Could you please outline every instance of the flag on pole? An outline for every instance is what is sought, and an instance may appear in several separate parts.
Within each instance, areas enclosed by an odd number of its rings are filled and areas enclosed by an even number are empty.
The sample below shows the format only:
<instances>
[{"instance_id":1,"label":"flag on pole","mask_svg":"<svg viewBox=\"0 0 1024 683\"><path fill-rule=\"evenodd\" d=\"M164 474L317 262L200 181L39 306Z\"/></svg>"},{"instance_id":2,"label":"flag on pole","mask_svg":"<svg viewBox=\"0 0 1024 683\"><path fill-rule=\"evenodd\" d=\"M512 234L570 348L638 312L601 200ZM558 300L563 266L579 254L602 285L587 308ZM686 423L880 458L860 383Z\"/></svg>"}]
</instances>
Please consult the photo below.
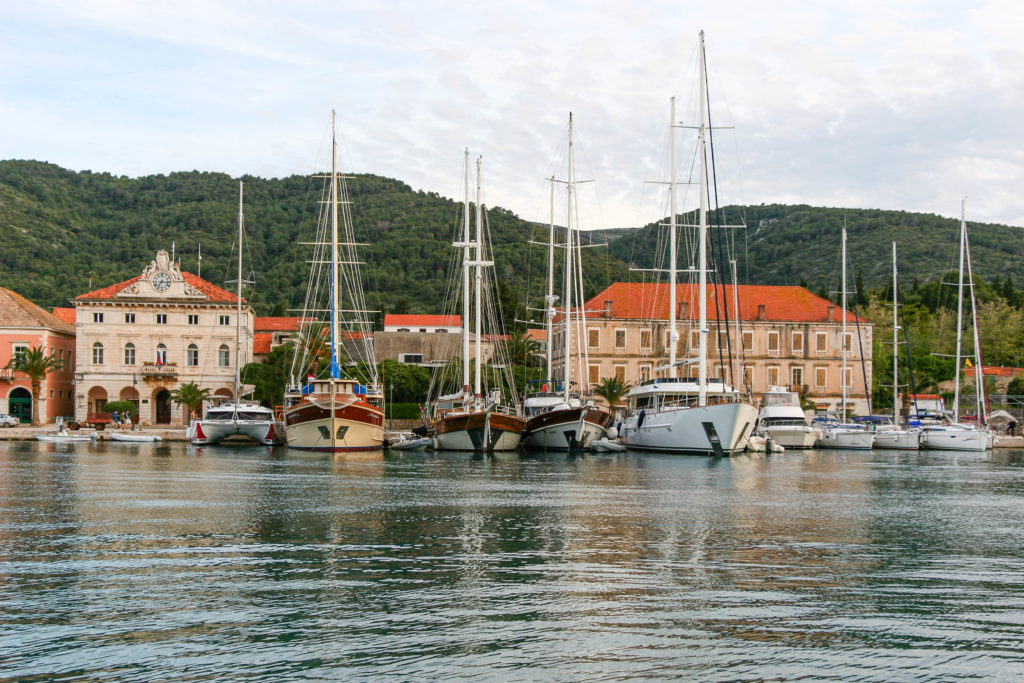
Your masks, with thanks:
<instances>
[{"instance_id":1,"label":"flag on pole","mask_svg":"<svg viewBox=\"0 0 1024 683\"><path fill-rule=\"evenodd\" d=\"M970 359L969 358L965 358L965 363L967 367L973 367L973 365Z\"/></svg>"},{"instance_id":2,"label":"flag on pole","mask_svg":"<svg viewBox=\"0 0 1024 683\"><path fill-rule=\"evenodd\" d=\"M315 379L314 375L312 374L308 374L307 379L308 382L313 382Z\"/></svg>"}]
</instances>

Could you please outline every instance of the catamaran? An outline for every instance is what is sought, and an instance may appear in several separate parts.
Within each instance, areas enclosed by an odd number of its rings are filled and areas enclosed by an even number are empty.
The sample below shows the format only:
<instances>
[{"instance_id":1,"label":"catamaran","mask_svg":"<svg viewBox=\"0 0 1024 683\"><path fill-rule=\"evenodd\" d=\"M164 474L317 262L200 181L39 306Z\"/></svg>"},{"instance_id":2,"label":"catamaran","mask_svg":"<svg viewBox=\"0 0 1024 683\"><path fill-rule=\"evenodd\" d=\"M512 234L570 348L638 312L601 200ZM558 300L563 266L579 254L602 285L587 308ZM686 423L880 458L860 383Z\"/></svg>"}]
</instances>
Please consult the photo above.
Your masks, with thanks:
<instances>
[{"instance_id":1,"label":"catamaran","mask_svg":"<svg viewBox=\"0 0 1024 683\"><path fill-rule=\"evenodd\" d=\"M697 358L690 361L677 362L678 339L676 298L677 294L675 98L671 99L671 180L669 184L670 211L669 228L669 364L663 370L665 375L634 386L628 394L628 414L622 425L621 442L632 448L682 454L725 455L743 452L755 425L757 410L751 402L722 379L708 378L707 348L708 340L708 265L707 248L708 210L707 133L709 128L706 89L707 76L703 32L701 32L699 50L699 92L700 122L698 128L699 191L700 197L697 230L697 297L699 318ZM695 381L677 376L679 365L697 362L698 376Z\"/></svg>"},{"instance_id":2,"label":"catamaran","mask_svg":"<svg viewBox=\"0 0 1024 683\"><path fill-rule=\"evenodd\" d=\"M284 420L287 444L290 448L333 452L381 450L384 443L384 408L373 352L370 322L363 292L352 222L344 179L338 172L335 115L332 110L332 164L326 201L322 201L306 303L303 310L300 334L303 344L292 365L292 377L306 377L304 385L293 382L285 396ZM365 365L367 378L363 380L342 375L341 366L345 338L361 346L361 356L369 361ZM325 343L329 362L326 378L313 375ZM342 214L344 241L339 237L339 213ZM327 330L320 315L328 313ZM348 336L342 333L342 326L350 328Z\"/></svg>"},{"instance_id":3,"label":"catamaran","mask_svg":"<svg viewBox=\"0 0 1024 683\"><path fill-rule=\"evenodd\" d=\"M241 384L240 380L242 339L241 325L242 317L242 240L244 224L243 203L243 183L239 181L238 233L238 257L236 287L236 332L234 362L234 385L232 399L209 407L201 419L191 421L186 434L194 445L215 444L229 437L240 436L264 445L272 445L281 441L281 427L276 423L273 411L255 402L240 400Z\"/></svg>"}]
</instances>

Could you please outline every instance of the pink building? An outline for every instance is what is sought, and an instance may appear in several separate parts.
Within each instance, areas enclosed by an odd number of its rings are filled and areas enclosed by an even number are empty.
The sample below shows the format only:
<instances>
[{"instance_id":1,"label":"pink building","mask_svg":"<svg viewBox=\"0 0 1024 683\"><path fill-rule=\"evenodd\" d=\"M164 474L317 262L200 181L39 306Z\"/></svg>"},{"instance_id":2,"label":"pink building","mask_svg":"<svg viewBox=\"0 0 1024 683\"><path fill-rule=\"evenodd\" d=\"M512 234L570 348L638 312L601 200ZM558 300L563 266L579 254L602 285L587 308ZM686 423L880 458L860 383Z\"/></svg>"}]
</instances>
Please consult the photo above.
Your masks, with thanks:
<instances>
[{"instance_id":1,"label":"pink building","mask_svg":"<svg viewBox=\"0 0 1024 683\"><path fill-rule=\"evenodd\" d=\"M55 354L64 364L63 370L50 372L42 382L39 397L38 418L44 422L53 422L55 417L72 415L74 410L74 365L75 327L9 289L0 288L0 368L6 365L18 353L29 348L42 347L46 355ZM31 421L32 409L31 381L25 373L0 370L0 412L6 412L27 423Z\"/></svg>"}]
</instances>

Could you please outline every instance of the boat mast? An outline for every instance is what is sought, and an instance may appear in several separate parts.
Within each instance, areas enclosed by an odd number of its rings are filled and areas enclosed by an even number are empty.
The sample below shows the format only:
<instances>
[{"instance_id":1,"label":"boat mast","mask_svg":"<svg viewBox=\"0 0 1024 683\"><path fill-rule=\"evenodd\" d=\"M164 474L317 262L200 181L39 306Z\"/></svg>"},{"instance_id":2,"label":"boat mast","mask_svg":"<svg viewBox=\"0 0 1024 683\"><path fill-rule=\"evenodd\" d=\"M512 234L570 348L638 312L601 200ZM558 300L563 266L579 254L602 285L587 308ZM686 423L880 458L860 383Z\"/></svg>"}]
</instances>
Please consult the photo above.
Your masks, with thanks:
<instances>
[{"instance_id":1,"label":"boat mast","mask_svg":"<svg viewBox=\"0 0 1024 683\"><path fill-rule=\"evenodd\" d=\"M482 157L478 157L477 164L476 213L475 217L476 227L474 268L475 288L474 296L475 316L475 360L474 395L481 395L481 388L482 361L481 354L482 316L481 303L482 271L482 256L481 252L482 234L481 174L482 170Z\"/></svg>"},{"instance_id":2,"label":"boat mast","mask_svg":"<svg viewBox=\"0 0 1024 683\"><path fill-rule=\"evenodd\" d=\"M973 272L965 224L964 228L965 236L965 254L968 278L968 286L970 290L973 331L974 357L974 369L976 388L976 414L979 419L979 428L983 420L987 424L987 408L986 403L982 360L980 342L980 334L977 317L977 303L973 280Z\"/></svg>"},{"instance_id":3,"label":"boat mast","mask_svg":"<svg viewBox=\"0 0 1024 683\"><path fill-rule=\"evenodd\" d=\"M669 198L670 208L669 229L670 233L669 238L670 261L669 268L670 277L669 300L670 315L669 322L669 338L670 342L669 357L669 377L675 378L677 374L678 323L677 318L677 228L676 219L677 171L675 135L676 131L676 118L675 97L670 98L670 173Z\"/></svg>"},{"instance_id":4,"label":"boat mast","mask_svg":"<svg viewBox=\"0 0 1024 683\"><path fill-rule=\"evenodd\" d=\"M960 392L961 354L963 314L963 298L966 231L965 212L965 198L962 202L962 210L960 232L959 261L959 272L957 305L957 331L955 351L955 377L953 410L954 422L959 422Z\"/></svg>"},{"instance_id":5,"label":"boat mast","mask_svg":"<svg viewBox=\"0 0 1024 683\"><path fill-rule=\"evenodd\" d=\"M339 288L337 268L338 264L338 195L336 124L336 112L332 108L332 151L331 196L331 271L332 275L331 288L331 355L330 374L331 380L330 404L331 426L330 433L332 450L337 444L337 435L335 402L336 384L335 380L340 379L340 368L338 358L338 341L339 304L338 300Z\"/></svg>"},{"instance_id":6,"label":"boat mast","mask_svg":"<svg viewBox=\"0 0 1024 683\"><path fill-rule=\"evenodd\" d=\"M470 328L469 270L470 254L470 220L469 215L470 201L469 154L468 147L465 151L465 161L464 182L465 186L463 238L462 242L463 252L463 279L462 316L463 328L462 332L463 340L463 392L470 384L470 371L469 358L470 344L469 340Z\"/></svg>"},{"instance_id":7,"label":"boat mast","mask_svg":"<svg viewBox=\"0 0 1024 683\"><path fill-rule=\"evenodd\" d=\"M897 273L897 262L896 258L897 252L896 242L894 240L892 244L893 270L893 381L893 397L894 425L899 426L900 421L899 419L900 415L898 399L898 392L899 384L897 379L898 373L898 337L899 329L898 320Z\"/></svg>"},{"instance_id":8,"label":"boat mast","mask_svg":"<svg viewBox=\"0 0 1024 683\"><path fill-rule=\"evenodd\" d=\"M847 302L846 279L846 260L847 238L845 218L842 230L841 245L841 313L842 317L841 328L841 374L840 378L841 390L841 422L846 422L847 388L847 323L846 306Z\"/></svg>"},{"instance_id":9,"label":"boat mast","mask_svg":"<svg viewBox=\"0 0 1024 683\"><path fill-rule=\"evenodd\" d=\"M570 395L571 372L572 316L572 263L574 183L574 156L573 125L572 112L569 116L568 145L567 214L564 279L564 297L563 306L565 313L565 334L563 388L564 398L568 406Z\"/></svg>"},{"instance_id":10,"label":"boat mast","mask_svg":"<svg viewBox=\"0 0 1024 683\"><path fill-rule=\"evenodd\" d=\"M237 421L237 409L240 398L239 394L241 359L241 307L242 275L242 259L241 252L242 248L243 214L243 182L239 181L238 233L238 256L236 290L236 324L234 389L233 394L236 408L233 412L233 419Z\"/></svg>"},{"instance_id":11,"label":"boat mast","mask_svg":"<svg viewBox=\"0 0 1024 683\"><path fill-rule=\"evenodd\" d=\"M552 345L553 321L555 313L554 304L555 298L553 293L554 289L554 231L555 177L551 176L551 201L548 252L548 276L545 317L546 321L546 377L548 382L553 382L552 361L553 350Z\"/></svg>"},{"instance_id":12,"label":"boat mast","mask_svg":"<svg viewBox=\"0 0 1024 683\"><path fill-rule=\"evenodd\" d=\"M740 326L740 314L738 300L737 259L731 259L730 262L733 287L734 329L734 336L736 343L735 363L730 362L732 386L733 390L738 391L740 386L738 378L742 373L742 364L741 360L742 344L742 340ZM736 369L740 371L738 376Z\"/></svg>"},{"instance_id":13,"label":"boat mast","mask_svg":"<svg viewBox=\"0 0 1024 683\"><path fill-rule=\"evenodd\" d=\"M702 407L707 405L707 336L709 331L707 326L707 199L706 138L706 68L704 44L704 32L700 31L700 84L699 88L700 108L699 143L698 153L700 158L700 200L698 233L699 249L698 271L699 333L698 372L698 405Z\"/></svg>"}]
</instances>

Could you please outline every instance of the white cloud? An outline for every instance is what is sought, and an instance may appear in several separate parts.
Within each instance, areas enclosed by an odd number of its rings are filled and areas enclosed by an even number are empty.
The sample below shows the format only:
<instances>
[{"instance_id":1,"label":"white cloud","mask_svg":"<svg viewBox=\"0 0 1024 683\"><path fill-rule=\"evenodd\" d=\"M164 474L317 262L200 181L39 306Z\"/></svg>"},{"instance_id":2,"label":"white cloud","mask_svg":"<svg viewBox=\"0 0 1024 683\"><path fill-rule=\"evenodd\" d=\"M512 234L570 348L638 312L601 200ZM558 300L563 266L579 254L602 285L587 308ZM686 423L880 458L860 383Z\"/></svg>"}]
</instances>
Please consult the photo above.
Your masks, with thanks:
<instances>
[{"instance_id":1,"label":"white cloud","mask_svg":"<svg viewBox=\"0 0 1024 683\"><path fill-rule=\"evenodd\" d=\"M696 30L707 29L715 123L737 127L717 134L729 201L806 203L833 206L896 208L957 215L959 196L970 195L972 219L1024 225L1024 200L1015 187L1024 167L1024 132L1017 122L1024 98L1020 36L1024 31L1024 11L1011 1L993 0L967 9L950 2L717 3L711 10L696 2L510 3L233 2L196 0L157 5L120 0L9 2L0 8L0 57L7 66L0 75L0 147L5 157L46 159L69 167L135 174L196 168L265 175L304 173L325 163L324 131L330 108L338 108L347 168L399 178L415 187L453 195L459 193L462 149L484 155L487 201L540 221L548 218L546 176L564 174L560 144L569 110L576 115L582 176L594 178L586 223L601 228L654 220L664 208L647 180L662 179L669 96L678 95L681 112L693 101Z\"/></svg>"}]
</instances>

